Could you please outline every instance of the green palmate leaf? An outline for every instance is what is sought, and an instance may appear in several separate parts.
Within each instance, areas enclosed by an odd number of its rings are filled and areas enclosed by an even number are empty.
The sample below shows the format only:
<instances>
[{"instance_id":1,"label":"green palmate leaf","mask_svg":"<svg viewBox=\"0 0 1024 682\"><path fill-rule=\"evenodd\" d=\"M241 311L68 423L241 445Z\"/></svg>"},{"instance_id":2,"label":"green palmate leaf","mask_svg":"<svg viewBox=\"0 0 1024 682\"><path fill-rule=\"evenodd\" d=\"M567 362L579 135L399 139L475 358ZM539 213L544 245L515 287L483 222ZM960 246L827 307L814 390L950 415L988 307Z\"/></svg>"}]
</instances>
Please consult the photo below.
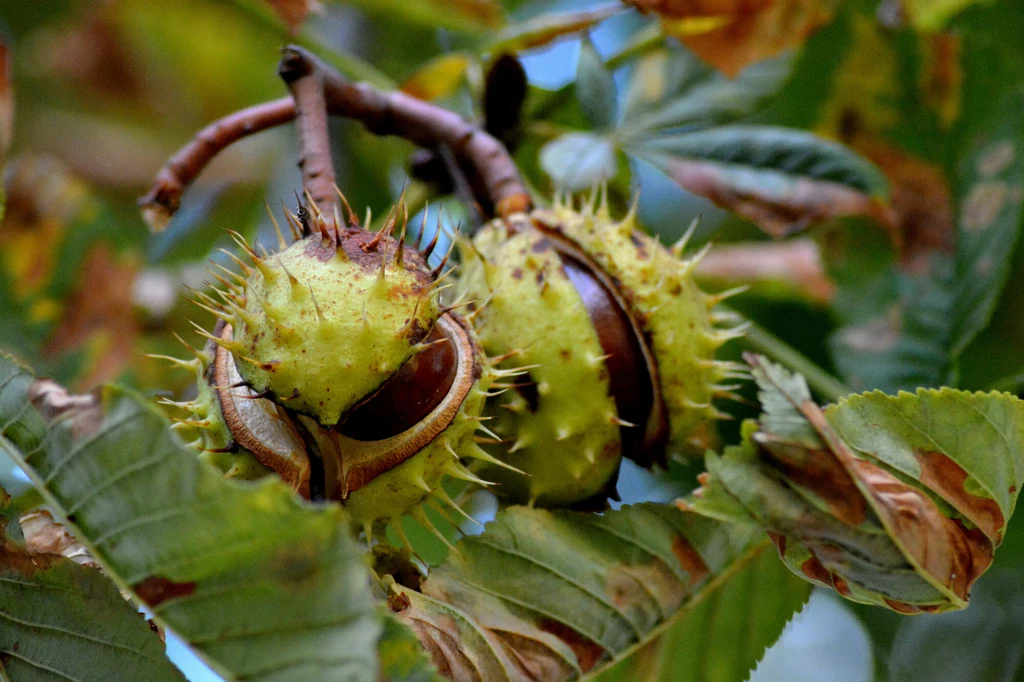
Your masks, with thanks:
<instances>
[{"instance_id":1,"label":"green palmate leaf","mask_svg":"<svg viewBox=\"0 0 1024 682\"><path fill-rule=\"evenodd\" d=\"M613 144L608 138L589 133L580 132L565 134L544 145L540 152L540 164L544 171L550 176L556 187L573 192L583 191L594 187L601 182L613 178L616 173L617 165L616 151Z\"/></svg>"},{"instance_id":2,"label":"green palmate leaf","mask_svg":"<svg viewBox=\"0 0 1024 682\"><path fill-rule=\"evenodd\" d=\"M108 680L113 671L122 679L162 681L185 679L165 655L163 643L141 615L120 593L114 583L94 568L80 565L58 554L39 553L16 541L20 533L8 533L10 518L3 509L10 500L0 488L0 678L11 681Z\"/></svg>"},{"instance_id":3,"label":"green palmate leaf","mask_svg":"<svg viewBox=\"0 0 1024 682\"><path fill-rule=\"evenodd\" d=\"M589 29L624 9L620 3L613 3L608 5L584 11L561 14L542 14L532 19L505 27L485 46L484 51L494 54L519 52L545 46L556 40Z\"/></svg>"},{"instance_id":4,"label":"green palmate leaf","mask_svg":"<svg viewBox=\"0 0 1024 682\"><path fill-rule=\"evenodd\" d=\"M870 283L868 287L875 292L888 285L895 287L895 297L873 317L842 328L829 341L838 368L850 385L858 390L875 389L891 392L923 386L937 386L956 382L949 359L950 314L957 294L952 259L942 254L933 254L928 272L920 274L888 271L880 275L887 281L880 287ZM876 306L886 298L880 297L868 305Z\"/></svg>"},{"instance_id":5,"label":"green palmate leaf","mask_svg":"<svg viewBox=\"0 0 1024 682\"><path fill-rule=\"evenodd\" d=\"M340 506L318 508L301 501L281 482L270 478L253 485L232 484L186 451L168 429L167 420L132 394L112 386L92 395L70 396L52 382L38 381L9 359L0 355L0 443L33 480L47 500L120 585L131 589L154 614L193 646L225 679L324 680L372 679L377 672L376 643L381 629L369 591L367 573Z\"/></svg>"},{"instance_id":6,"label":"green palmate leaf","mask_svg":"<svg viewBox=\"0 0 1024 682\"><path fill-rule=\"evenodd\" d=\"M594 128L603 129L611 127L616 119L617 95L616 88L611 72L607 69L590 39L584 39L581 43L576 76L576 95L583 111Z\"/></svg>"},{"instance_id":7,"label":"green palmate leaf","mask_svg":"<svg viewBox=\"0 0 1024 682\"><path fill-rule=\"evenodd\" d=\"M896 297L872 319L858 321L839 331L832 341L836 362L845 377L857 388L893 391L924 386L937 386L954 381L959 356L988 324L1006 283L1014 251L1024 219L1024 159L1024 122L1016 113L1024 104L1024 91L1018 90L997 101L991 119L973 139L973 145L961 162L957 185L956 253L952 257L936 252L926 272L881 273L896 283Z\"/></svg>"},{"instance_id":8,"label":"green palmate leaf","mask_svg":"<svg viewBox=\"0 0 1024 682\"><path fill-rule=\"evenodd\" d=\"M729 78L705 66L691 53L680 47L666 48L652 52L638 61L629 82L620 129L624 137L635 137L677 128L729 122L750 114L776 92L789 74L792 57L784 56L760 62L745 69L736 78Z\"/></svg>"},{"instance_id":9,"label":"green palmate leaf","mask_svg":"<svg viewBox=\"0 0 1024 682\"><path fill-rule=\"evenodd\" d=\"M652 163L689 191L711 198L716 204L750 218L771 234L780 236L818 221L837 216L869 215L885 225L892 221L886 203L887 185L881 173L860 156L843 146L806 132L773 127L732 125L694 132L644 136L627 141L625 149Z\"/></svg>"},{"instance_id":10,"label":"green palmate leaf","mask_svg":"<svg viewBox=\"0 0 1024 682\"><path fill-rule=\"evenodd\" d=\"M1012 255L1024 218L1024 121L1021 116L1008 113L1024 111L1024 89L1019 89L1000 101L994 108L1000 115L985 132L966 159L959 178L959 213L956 273L957 288L950 344L950 352L955 359L987 324L1006 282Z\"/></svg>"},{"instance_id":11,"label":"green palmate leaf","mask_svg":"<svg viewBox=\"0 0 1024 682\"><path fill-rule=\"evenodd\" d=\"M950 389L922 390L893 397L879 392L846 398L823 412L808 399L806 388L784 369L755 356L750 358L765 406L773 412L758 425L751 422L744 427L744 443L708 457L709 476L689 503L694 510L716 518L732 518L742 509L770 532L785 562L796 572L855 601L886 606L902 613L965 608L972 584L988 569L1015 505L1017 493L1024 478L1024 402L1007 394L974 394ZM806 427L794 430L791 417L803 415Z\"/></svg>"},{"instance_id":12,"label":"green palmate leaf","mask_svg":"<svg viewBox=\"0 0 1024 682\"><path fill-rule=\"evenodd\" d=\"M390 603L400 619L415 630L441 671L464 680L563 680L596 673L625 656L635 654L636 660L661 657L669 665L675 647L686 640L685 661L674 680L741 680L809 593L808 588L781 577L769 567L775 558L764 554L765 543L757 528L721 523L663 505L642 504L599 515L514 507L502 511L481 536L465 538L447 562L434 569L418 594L394 585ZM771 591L762 609L751 609L750 598ZM742 628L751 636L738 643L733 627ZM735 659L723 665L715 654L726 652ZM664 647L648 644L664 636ZM702 673L712 670L717 673L708 679Z\"/></svg>"}]
</instances>

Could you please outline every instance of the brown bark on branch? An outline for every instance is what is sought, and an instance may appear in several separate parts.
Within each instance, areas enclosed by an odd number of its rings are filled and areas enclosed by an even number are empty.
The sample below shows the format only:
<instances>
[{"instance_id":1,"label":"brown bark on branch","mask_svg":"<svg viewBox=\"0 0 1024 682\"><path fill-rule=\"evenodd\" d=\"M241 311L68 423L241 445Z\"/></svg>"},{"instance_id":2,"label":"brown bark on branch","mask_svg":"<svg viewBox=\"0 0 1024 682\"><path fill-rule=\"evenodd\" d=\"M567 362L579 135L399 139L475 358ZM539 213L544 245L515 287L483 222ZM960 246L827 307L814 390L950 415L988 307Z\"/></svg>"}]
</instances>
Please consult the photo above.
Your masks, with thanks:
<instances>
[{"instance_id":1,"label":"brown bark on branch","mask_svg":"<svg viewBox=\"0 0 1024 682\"><path fill-rule=\"evenodd\" d=\"M500 141L455 113L399 92L383 92L366 83L352 83L301 48L290 47L286 50L312 64L323 79L323 92L328 114L358 119L372 132L379 135L396 135L427 148L448 147L473 184L473 189L485 211L502 216L529 209L532 203L513 160ZM140 201L144 217L155 230L161 229L179 206L182 192L217 153L240 138L291 121L296 115L294 100L290 97L242 110L210 125L171 159L159 173L152 188Z\"/></svg>"},{"instance_id":2,"label":"brown bark on branch","mask_svg":"<svg viewBox=\"0 0 1024 682\"><path fill-rule=\"evenodd\" d=\"M149 192L138 201L144 218L153 231L161 231L179 207L182 193L219 152L233 143L245 137L288 122L295 118L295 107L291 96L253 106L233 113L205 127L186 145L170 158L157 175Z\"/></svg>"},{"instance_id":3,"label":"brown bark on branch","mask_svg":"<svg viewBox=\"0 0 1024 682\"><path fill-rule=\"evenodd\" d=\"M304 190L320 215L314 216L314 221L323 221L332 233L336 233L338 225L336 219L338 204L327 119L327 109L324 92L324 75L319 63L304 52L288 47L283 50L278 73L291 92L296 107L296 124L299 146L299 156L298 163L302 176Z\"/></svg>"}]
</instances>

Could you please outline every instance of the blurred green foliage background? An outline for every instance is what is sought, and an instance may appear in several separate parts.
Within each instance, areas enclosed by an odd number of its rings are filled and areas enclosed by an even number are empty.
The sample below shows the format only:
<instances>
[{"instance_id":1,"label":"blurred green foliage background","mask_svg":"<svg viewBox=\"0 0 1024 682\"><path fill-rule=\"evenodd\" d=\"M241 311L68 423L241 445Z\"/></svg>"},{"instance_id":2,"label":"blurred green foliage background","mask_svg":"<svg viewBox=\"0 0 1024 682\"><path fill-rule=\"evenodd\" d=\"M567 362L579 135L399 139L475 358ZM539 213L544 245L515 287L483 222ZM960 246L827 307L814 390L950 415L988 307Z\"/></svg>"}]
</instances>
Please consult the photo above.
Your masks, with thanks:
<instances>
[{"instance_id":1,"label":"blurred green foliage background","mask_svg":"<svg viewBox=\"0 0 1024 682\"><path fill-rule=\"evenodd\" d=\"M531 89L515 132L517 160L540 195L549 194L561 166L541 151L570 131L588 131L587 153L612 140L601 160L620 211L639 190L641 222L671 243L700 214L697 242L715 241L701 274L708 287L752 286L734 307L759 325L747 347L785 353L853 391L951 384L971 389L1024 390L1024 316L1017 290L1024 277L1024 255L1019 245L1021 174L979 195L981 171L966 164L979 142L996 131L1006 131L1005 168L1019 169L1024 111L1024 7L1014 0L983 2L810 1L777 3L824 17L779 46L769 31L727 34L716 42L692 26L665 29L701 39L648 38L654 20L610 2L366 0L321 3L249 0L39 0L0 6L0 29L12 69L16 106L4 184L8 202L0 231L0 348L75 389L114 379L152 394L183 395L192 378L143 355L181 353L174 332L195 343L188 319L209 327L210 320L184 300L187 286L203 287L205 259L224 260L228 228L257 239L270 231L263 201L277 211L299 185L293 134L287 127L244 140L221 155L184 197L183 208L165 232L151 236L135 208L159 166L202 126L234 110L286 94L275 73L280 45L296 39L352 78L409 90L479 119L489 60L505 49L520 51ZM886 229L866 218L829 218L784 241L773 242L754 223L683 189L622 142L631 102L653 87L665 103L692 91L695 83L705 83L709 98L731 96L720 112L686 126L735 122L791 126L845 143L873 162L888 179L895 218ZM842 679L929 680L1024 680L1024 523L1017 522L965 613L915 618L832 602L803 631L826 627L831 635L813 656L789 635L791 665L809 667L811 679L832 679L828 662L865 628L874 660ZM400 140L378 138L349 121L332 121L338 182L354 205L382 215L404 186L411 147ZM603 11L584 21L599 56L612 66L623 113L601 132L573 86L581 43L576 35L556 36L536 20L554 13ZM661 479L629 471L626 498L669 498L691 486L695 471L678 467ZM727 89L735 55L750 53L760 80L740 97ZM971 225L999 219L1001 236L987 251L969 252ZM657 55L687 70L678 92L668 92L653 69ZM757 680L799 678L776 654ZM472 216L454 200L435 197L452 223ZM0 464L0 484L17 494L27 487ZM962 286L975 272L983 290L965 301ZM778 18L755 10L751 26L763 27ZM739 418L755 413L742 405L729 407ZM722 439L735 439L735 426L725 426ZM749 69L734 82L751 83Z\"/></svg>"}]
</instances>

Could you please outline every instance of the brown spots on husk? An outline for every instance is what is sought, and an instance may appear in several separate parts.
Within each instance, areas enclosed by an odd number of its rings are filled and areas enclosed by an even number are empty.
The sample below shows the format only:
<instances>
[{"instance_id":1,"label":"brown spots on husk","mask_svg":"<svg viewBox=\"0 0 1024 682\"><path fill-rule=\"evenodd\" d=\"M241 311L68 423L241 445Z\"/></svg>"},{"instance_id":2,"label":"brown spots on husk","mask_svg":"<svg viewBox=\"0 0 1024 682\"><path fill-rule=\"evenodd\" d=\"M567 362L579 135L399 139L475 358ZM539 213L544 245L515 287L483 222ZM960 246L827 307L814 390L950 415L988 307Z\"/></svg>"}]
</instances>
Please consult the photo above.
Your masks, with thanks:
<instances>
[{"instance_id":1,"label":"brown spots on husk","mask_svg":"<svg viewBox=\"0 0 1024 682\"><path fill-rule=\"evenodd\" d=\"M340 244L314 236L306 239L305 253L310 257L325 262L335 257L337 249L343 251L347 259L360 266L367 272L378 272L382 264L385 260L389 265L395 263L399 245L398 240L389 235L382 237L374 247L370 244L377 238L379 234L357 227L345 227L340 229ZM404 266L416 279L419 286L424 286L431 283L430 269L420 252L411 246L403 245Z\"/></svg>"},{"instance_id":2,"label":"brown spots on husk","mask_svg":"<svg viewBox=\"0 0 1024 682\"><path fill-rule=\"evenodd\" d=\"M542 631L552 634L560 639L572 649L583 672L589 671L603 656L605 652L601 646L583 636L576 631L561 622L550 619L543 619L537 624Z\"/></svg>"},{"instance_id":3,"label":"brown spots on husk","mask_svg":"<svg viewBox=\"0 0 1024 682\"><path fill-rule=\"evenodd\" d=\"M148 605L154 608L169 600L190 595L195 592L196 582L181 583L159 576L151 576L132 586L135 593Z\"/></svg>"},{"instance_id":4,"label":"brown spots on husk","mask_svg":"<svg viewBox=\"0 0 1024 682\"><path fill-rule=\"evenodd\" d=\"M706 577L710 574L710 570L696 549L681 535L673 537L671 548L680 565L689 574L689 587L693 588Z\"/></svg>"},{"instance_id":5,"label":"brown spots on husk","mask_svg":"<svg viewBox=\"0 0 1024 682\"><path fill-rule=\"evenodd\" d=\"M1005 519L997 502L993 499L975 495L967 491L965 486L968 476L967 472L951 458L939 452L930 452L916 451L915 455L921 469L920 481L934 491L982 530L987 537L995 544L1001 542Z\"/></svg>"}]
</instances>

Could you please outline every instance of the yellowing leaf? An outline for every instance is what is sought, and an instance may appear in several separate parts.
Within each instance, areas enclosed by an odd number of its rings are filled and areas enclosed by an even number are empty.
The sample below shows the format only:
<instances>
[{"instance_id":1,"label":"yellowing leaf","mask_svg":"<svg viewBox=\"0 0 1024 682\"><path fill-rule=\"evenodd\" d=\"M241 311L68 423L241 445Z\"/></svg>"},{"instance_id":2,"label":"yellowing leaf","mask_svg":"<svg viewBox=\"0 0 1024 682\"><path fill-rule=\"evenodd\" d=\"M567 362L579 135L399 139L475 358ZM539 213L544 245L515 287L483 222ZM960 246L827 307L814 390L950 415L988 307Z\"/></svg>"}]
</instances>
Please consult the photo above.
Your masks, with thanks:
<instances>
[{"instance_id":1,"label":"yellowing leaf","mask_svg":"<svg viewBox=\"0 0 1024 682\"><path fill-rule=\"evenodd\" d=\"M429 61L421 67L408 79L401 86L402 91L417 98L429 101L445 97L455 92L464 80L470 61L467 55L459 53L440 55Z\"/></svg>"},{"instance_id":2,"label":"yellowing leaf","mask_svg":"<svg viewBox=\"0 0 1024 682\"><path fill-rule=\"evenodd\" d=\"M678 38L706 62L730 76L734 76L747 65L778 54L788 48L798 46L815 30L830 21L838 3L834 0L626 0L644 12L654 12L662 18L664 31Z\"/></svg>"},{"instance_id":3,"label":"yellowing leaf","mask_svg":"<svg viewBox=\"0 0 1024 682\"><path fill-rule=\"evenodd\" d=\"M57 356L79 349L84 349L86 364L76 382L84 388L113 379L132 362L136 355L134 344L138 334L138 323L135 318L132 299L133 285L139 266L135 259L116 257L105 244L98 244L88 254L82 264L75 289L67 301L64 314L45 349L47 356Z\"/></svg>"},{"instance_id":4,"label":"yellowing leaf","mask_svg":"<svg viewBox=\"0 0 1024 682\"><path fill-rule=\"evenodd\" d=\"M882 34L881 29L875 21L862 16L854 16L851 22L852 44L836 70L829 97L822 110L822 120L819 130L830 137L840 138L843 131L853 125L859 130L881 133L895 126L901 118L895 104L901 92L898 75L899 67L894 49Z\"/></svg>"},{"instance_id":5,"label":"yellowing leaf","mask_svg":"<svg viewBox=\"0 0 1024 682\"><path fill-rule=\"evenodd\" d=\"M67 174L66 169L52 159L21 157L10 165L6 183L7 205L0 232L0 266L13 281L15 297L21 301L41 294L53 276L58 250L66 235L68 226L87 207L85 188Z\"/></svg>"},{"instance_id":6,"label":"yellowing leaf","mask_svg":"<svg viewBox=\"0 0 1024 682\"><path fill-rule=\"evenodd\" d=\"M993 0L902 0L900 4L908 20L918 29L924 31L935 31L943 28L948 21L959 12L974 4L992 4Z\"/></svg>"}]
</instances>

